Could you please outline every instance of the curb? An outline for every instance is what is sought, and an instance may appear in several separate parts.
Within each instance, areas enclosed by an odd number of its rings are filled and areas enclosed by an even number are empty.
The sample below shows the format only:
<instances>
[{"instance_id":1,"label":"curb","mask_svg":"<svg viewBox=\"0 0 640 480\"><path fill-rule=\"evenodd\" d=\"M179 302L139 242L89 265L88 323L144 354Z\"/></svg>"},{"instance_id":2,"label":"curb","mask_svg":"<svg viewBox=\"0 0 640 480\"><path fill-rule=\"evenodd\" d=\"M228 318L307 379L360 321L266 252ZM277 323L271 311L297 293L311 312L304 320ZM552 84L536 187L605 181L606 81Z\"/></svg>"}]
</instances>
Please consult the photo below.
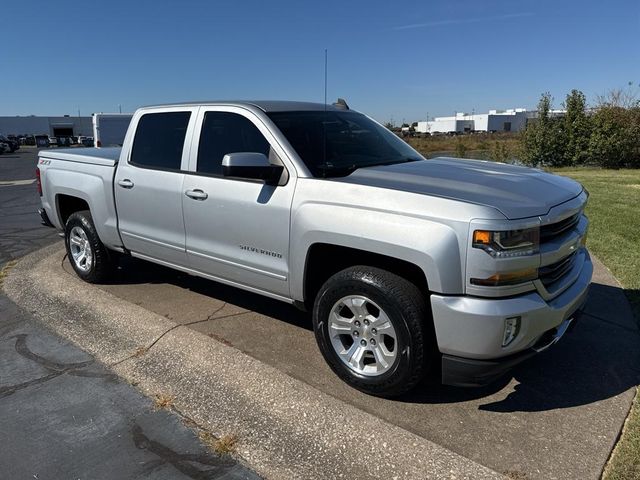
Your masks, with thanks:
<instances>
[{"instance_id":1,"label":"curb","mask_svg":"<svg viewBox=\"0 0 640 480\"><path fill-rule=\"evenodd\" d=\"M265 364L233 348L94 287L63 271L60 265L64 252L58 243L28 255L18 262L6 276L3 287L8 297L55 331L78 345L150 396L159 393L171 395L178 410L219 437L230 433L238 437L237 453L259 474L271 479L406 478L495 479L503 476L447 449L334 398Z\"/></svg>"}]
</instances>

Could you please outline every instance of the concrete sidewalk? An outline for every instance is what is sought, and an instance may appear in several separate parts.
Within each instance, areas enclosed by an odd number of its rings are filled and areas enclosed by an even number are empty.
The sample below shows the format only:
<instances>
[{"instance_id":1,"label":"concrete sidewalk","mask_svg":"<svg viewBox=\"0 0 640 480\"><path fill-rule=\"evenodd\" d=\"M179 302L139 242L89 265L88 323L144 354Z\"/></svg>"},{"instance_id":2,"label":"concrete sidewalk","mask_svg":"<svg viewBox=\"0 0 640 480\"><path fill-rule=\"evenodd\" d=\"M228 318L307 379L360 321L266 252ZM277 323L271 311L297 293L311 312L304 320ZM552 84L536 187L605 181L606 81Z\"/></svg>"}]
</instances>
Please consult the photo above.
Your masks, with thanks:
<instances>
[{"instance_id":1,"label":"concrete sidewalk","mask_svg":"<svg viewBox=\"0 0 640 480\"><path fill-rule=\"evenodd\" d=\"M382 478L503 478L499 474L449 450L324 393L222 343L93 287L63 272L61 268L62 253L57 245L30 255L18 263L5 280L5 292L19 304L32 311L43 322L59 334L77 344L149 395L160 393L172 395L179 410L217 435L233 434L239 437L238 452L260 474L273 479Z\"/></svg>"}]
</instances>

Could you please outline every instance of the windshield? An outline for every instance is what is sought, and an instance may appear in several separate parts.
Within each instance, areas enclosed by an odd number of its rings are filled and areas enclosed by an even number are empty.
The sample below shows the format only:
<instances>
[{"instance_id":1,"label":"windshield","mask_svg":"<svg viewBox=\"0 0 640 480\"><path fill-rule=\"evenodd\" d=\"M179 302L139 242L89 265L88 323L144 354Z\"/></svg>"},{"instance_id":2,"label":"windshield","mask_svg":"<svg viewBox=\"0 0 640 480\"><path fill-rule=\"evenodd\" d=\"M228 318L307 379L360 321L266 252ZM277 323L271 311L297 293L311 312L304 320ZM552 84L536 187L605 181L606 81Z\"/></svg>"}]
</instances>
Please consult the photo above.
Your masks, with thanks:
<instances>
[{"instance_id":1,"label":"windshield","mask_svg":"<svg viewBox=\"0 0 640 480\"><path fill-rule=\"evenodd\" d=\"M284 135L314 176L319 177L345 176L359 168L420 160L424 159L417 152L391 132L360 113L345 111L296 111L292 112L273 112L268 115Z\"/></svg>"}]
</instances>

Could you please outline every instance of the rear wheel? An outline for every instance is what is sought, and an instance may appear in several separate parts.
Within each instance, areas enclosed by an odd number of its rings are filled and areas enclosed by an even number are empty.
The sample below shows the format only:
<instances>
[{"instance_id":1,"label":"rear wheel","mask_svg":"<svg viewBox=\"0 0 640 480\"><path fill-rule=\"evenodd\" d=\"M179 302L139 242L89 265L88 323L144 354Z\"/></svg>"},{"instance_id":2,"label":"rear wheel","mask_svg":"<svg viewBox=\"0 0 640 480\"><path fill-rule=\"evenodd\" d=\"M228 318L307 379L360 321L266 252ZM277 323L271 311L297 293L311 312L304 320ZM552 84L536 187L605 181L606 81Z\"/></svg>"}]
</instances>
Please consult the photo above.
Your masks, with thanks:
<instances>
[{"instance_id":1,"label":"rear wheel","mask_svg":"<svg viewBox=\"0 0 640 480\"><path fill-rule=\"evenodd\" d=\"M365 266L356 266L344 270L332 276L321 288L316 298L313 311L314 331L319 348L331 368L342 380L365 393L386 397L397 396L412 389L423 377L428 368L427 346L425 323L428 313L424 297L417 287L403 278L384 270Z\"/></svg>"},{"instance_id":2,"label":"rear wheel","mask_svg":"<svg viewBox=\"0 0 640 480\"><path fill-rule=\"evenodd\" d=\"M65 244L70 263L78 276L89 283L99 283L107 278L112 268L112 262L108 251L99 238L89 210L72 213L66 222L65 231Z\"/></svg>"}]
</instances>

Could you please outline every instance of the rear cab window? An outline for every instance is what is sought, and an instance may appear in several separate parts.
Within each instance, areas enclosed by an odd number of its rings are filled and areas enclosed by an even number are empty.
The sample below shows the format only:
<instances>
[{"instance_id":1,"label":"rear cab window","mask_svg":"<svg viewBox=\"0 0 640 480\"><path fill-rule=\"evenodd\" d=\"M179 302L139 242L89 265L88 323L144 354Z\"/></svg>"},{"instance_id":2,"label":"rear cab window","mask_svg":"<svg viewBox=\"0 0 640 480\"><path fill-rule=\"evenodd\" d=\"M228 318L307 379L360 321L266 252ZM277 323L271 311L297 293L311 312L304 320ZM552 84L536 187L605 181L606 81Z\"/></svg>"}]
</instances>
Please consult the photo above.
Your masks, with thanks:
<instances>
[{"instance_id":1,"label":"rear cab window","mask_svg":"<svg viewBox=\"0 0 640 480\"><path fill-rule=\"evenodd\" d=\"M144 168L173 171L180 171L185 138L191 115L189 111L146 113L139 118L133 142L129 163Z\"/></svg>"}]
</instances>

